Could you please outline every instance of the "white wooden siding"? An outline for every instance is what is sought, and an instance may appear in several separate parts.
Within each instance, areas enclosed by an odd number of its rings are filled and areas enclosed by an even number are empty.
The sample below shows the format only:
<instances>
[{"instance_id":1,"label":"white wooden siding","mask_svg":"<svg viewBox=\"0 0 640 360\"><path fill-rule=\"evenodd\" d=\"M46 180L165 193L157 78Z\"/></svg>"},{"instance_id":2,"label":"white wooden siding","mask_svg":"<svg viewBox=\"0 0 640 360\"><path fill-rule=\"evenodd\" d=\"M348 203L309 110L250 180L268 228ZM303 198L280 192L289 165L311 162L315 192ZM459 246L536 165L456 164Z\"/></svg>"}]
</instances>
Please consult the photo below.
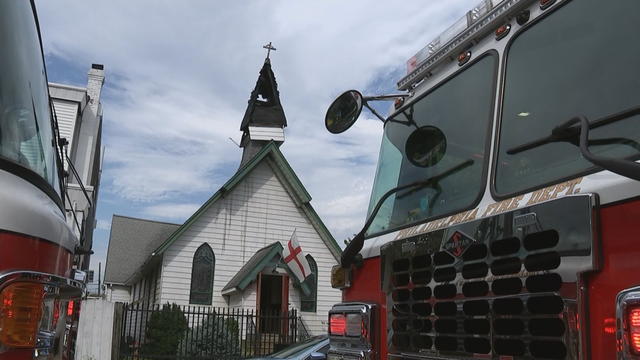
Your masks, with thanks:
<instances>
[{"instance_id":1,"label":"white wooden siding","mask_svg":"<svg viewBox=\"0 0 640 360\"><path fill-rule=\"evenodd\" d=\"M130 288L128 286L112 285L108 285L107 290L107 300L113 302L123 302L128 303L132 301L131 296Z\"/></svg>"},{"instance_id":2,"label":"white wooden siding","mask_svg":"<svg viewBox=\"0 0 640 360\"><path fill-rule=\"evenodd\" d=\"M317 313L300 312L312 334L326 333L326 315L331 306L341 300L341 292L330 287L330 270L337 262L302 210L296 207L294 202L267 162L262 162L231 191L215 203L170 246L164 254L163 259L161 290L161 303L174 302L181 305L188 305L192 262L195 251L205 241L212 247L216 257L213 293L213 306L229 306L255 309L256 299L255 283L248 287L243 294L229 299L229 304L221 294L222 289L241 267L260 248L277 241L285 247L292 233L296 229L299 242L304 251L312 255L316 261L319 268ZM290 307L300 308L299 291L290 285Z\"/></svg>"},{"instance_id":3,"label":"white wooden siding","mask_svg":"<svg viewBox=\"0 0 640 360\"><path fill-rule=\"evenodd\" d=\"M260 140L267 141L271 140L285 142L284 132L284 128L274 127L257 127L249 126L249 132L251 140Z\"/></svg>"},{"instance_id":4,"label":"white wooden siding","mask_svg":"<svg viewBox=\"0 0 640 360\"><path fill-rule=\"evenodd\" d=\"M78 114L78 108L79 104L75 102L58 99L53 99L53 106L58 122L60 136L67 139L69 143L67 150L70 158L73 147L73 140ZM65 160L64 164L64 168L67 169L67 163Z\"/></svg>"}]
</instances>

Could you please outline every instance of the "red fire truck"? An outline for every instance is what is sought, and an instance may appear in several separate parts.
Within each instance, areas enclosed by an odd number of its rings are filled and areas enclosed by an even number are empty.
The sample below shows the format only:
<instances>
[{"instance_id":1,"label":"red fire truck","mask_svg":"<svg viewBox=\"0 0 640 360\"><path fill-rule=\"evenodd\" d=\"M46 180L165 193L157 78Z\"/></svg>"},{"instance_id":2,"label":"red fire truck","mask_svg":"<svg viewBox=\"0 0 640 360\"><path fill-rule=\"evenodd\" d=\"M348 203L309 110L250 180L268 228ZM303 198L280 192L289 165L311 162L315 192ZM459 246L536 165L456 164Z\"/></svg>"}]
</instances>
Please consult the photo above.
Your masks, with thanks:
<instances>
[{"instance_id":1,"label":"red fire truck","mask_svg":"<svg viewBox=\"0 0 640 360\"><path fill-rule=\"evenodd\" d=\"M332 270L332 286L343 289L343 303L335 305L329 315L330 359L640 359L640 165L635 162L640 156L640 43L636 38L640 21L640 2L633 0L485 0L408 61L408 74L398 82L399 95L366 97L354 90L344 93L330 106L325 119L327 130L338 134L351 126L365 105L385 123L367 222L343 252L341 264ZM391 115L383 119L367 102L390 98L396 100Z\"/></svg>"},{"instance_id":2,"label":"red fire truck","mask_svg":"<svg viewBox=\"0 0 640 360\"><path fill-rule=\"evenodd\" d=\"M69 357L70 337L64 335L70 331L66 317L74 313L74 303L83 293L83 285L72 269L78 239L66 222L64 210L60 150L57 139L57 126L52 115L42 48L34 1L14 1L0 1L0 262L0 359L60 359Z\"/></svg>"}]
</instances>

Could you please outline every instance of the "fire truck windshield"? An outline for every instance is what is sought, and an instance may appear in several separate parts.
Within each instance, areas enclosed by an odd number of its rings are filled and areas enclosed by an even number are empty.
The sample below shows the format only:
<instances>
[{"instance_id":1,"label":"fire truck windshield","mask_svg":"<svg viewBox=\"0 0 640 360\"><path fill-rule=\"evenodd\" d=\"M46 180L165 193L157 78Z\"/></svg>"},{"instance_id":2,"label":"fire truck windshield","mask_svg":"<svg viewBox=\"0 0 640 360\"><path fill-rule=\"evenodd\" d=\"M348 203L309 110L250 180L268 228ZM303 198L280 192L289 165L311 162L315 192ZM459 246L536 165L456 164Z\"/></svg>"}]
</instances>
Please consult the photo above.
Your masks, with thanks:
<instances>
[{"instance_id":1,"label":"fire truck windshield","mask_svg":"<svg viewBox=\"0 0 640 360\"><path fill-rule=\"evenodd\" d=\"M621 1L605 2L594 0L574 0L561 7L517 36L508 47L507 56L502 117L496 166L495 191L501 195L509 195L533 189L594 170L593 165L582 157L578 147L567 142L550 142L525 151L509 154L508 150L549 134L552 129L570 118L580 115L595 120L639 105L640 81L640 44L636 41L637 21L627 14L640 12L640 1ZM639 115L593 129L590 133L589 150L595 154L613 158L627 158L639 155L634 145L640 140L640 128Z\"/></svg>"},{"instance_id":2,"label":"fire truck windshield","mask_svg":"<svg viewBox=\"0 0 640 360\"><path fill-rule=\"evenodd\" d=\"M0 6L0 48L2 52L0 59L0 158L33 171L48 182L54 189L59 190L55 150L52 144L52 128L49 107L47 84L39 38L30 1L1 1Z\"/></svg>"},{"instance_id":3,"label":"fire truck windshield","mask_svg":"<svg viewBox=\"0 0 640 360\"><path fill-rule=\"evenodd\" d=\"M367 235L391 231L415 222L460 211L473 206L482 194L485 182L486 164L484 160L487 149L492 113L497 56L490 53L451 78L390 118L386 123L370 205L369 213L384 193L395 187L431 178L438 179L427 186L392 195L384 202L368 230ZM433 157L438 160L425 166L420 166L409 160L405 152L407 140L416 128L434 127L440 130L446 139L446 146L438 147L443 153ZM448 174L449 169L457 169L461 164L470 164Z\"/></svg>"}]
</instances>

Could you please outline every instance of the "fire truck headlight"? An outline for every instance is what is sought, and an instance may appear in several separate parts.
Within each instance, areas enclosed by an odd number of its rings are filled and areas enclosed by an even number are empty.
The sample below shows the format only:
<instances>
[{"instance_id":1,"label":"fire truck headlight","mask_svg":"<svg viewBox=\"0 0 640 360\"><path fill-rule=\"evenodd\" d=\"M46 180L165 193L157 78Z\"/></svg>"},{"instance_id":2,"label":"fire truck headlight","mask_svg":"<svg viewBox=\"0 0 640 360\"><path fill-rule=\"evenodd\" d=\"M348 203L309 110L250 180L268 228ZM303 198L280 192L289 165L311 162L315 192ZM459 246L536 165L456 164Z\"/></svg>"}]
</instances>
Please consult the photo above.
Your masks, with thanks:
<instances>
[{"instance_id":1,"label":"fire truck headlight","mask_svg":"<svg viewBox=\"0 0 640 360\"><path fill-rule=\"evenodd\" d=\"M353 314L346 314L346 326L345 335L352 337L359 337L361 336L366 337L367 333L365 329L365 323L367 320L363 314L359 313Z\"/></svg>"},{"instance_id":2,"label":"fire truck headlight","mask_svg":"<svg viewBox=\"0 0 640 360\"><path fill-rule=\"evenodd\" d=\"M0 293L0 343L6 346L18 348L33 347L36 345L37 337L43 310L43 301L45 292L44 285L38 283L24 282L16 282L4 287Z\"/></svg>"},{"instance_id":3,"label":"fire truck headlight","mask_svg":"<svg viewBox=\"0 0 640 360\"><path fill-rule=\"evenodd\" d=\"M375 332L374 320L376 304L363 303L342 303L334 306L329 313L329 333L331 346L328 359L335 355L337 359L374 359L376 353L374 336Z\"/></svg>"}]
</instances>

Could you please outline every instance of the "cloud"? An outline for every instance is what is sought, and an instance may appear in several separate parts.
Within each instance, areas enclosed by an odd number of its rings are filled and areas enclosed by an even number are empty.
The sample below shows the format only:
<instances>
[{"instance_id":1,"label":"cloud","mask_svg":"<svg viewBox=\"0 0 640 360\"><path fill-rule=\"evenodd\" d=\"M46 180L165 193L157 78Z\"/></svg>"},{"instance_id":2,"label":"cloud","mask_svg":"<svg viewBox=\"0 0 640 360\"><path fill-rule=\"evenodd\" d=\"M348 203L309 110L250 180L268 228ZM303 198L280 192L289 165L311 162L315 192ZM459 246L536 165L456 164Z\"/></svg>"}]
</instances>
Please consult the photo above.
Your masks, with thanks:
<instances>
[{"instance_id":1,"label":"cloud","mask_svg":"<svg viewBox=\"0 0 640 360\"><path fill-rule=\"evenodd\" d=\"M157 219L173 220L181 223L193 214L202 204L190 203L163 203L149 206L142 211L147 216Z\"/></svg>"},{"instance_id":2,"label":"cloud","mask_svg":"<svg viewBox=\"0 0 640 360\"><path fill-rule=\"evenodd\" d=\"M106 1L37 1L45 52L48 59L55 58L87 69L90 63L104 63L107 76L103 93L105 161L101 190L115 212L122 212L134 203L145 216L176 220L186 218L234 173L240 161L241 151L227 138L240 139L239 125L265 55L262 45L272 41L277 50L271 58L288 124L283 152L313 198L312 203L338 241L359 230L365 219L382 131L381 121L365 114L346 134L332 136L323 128L324 113L333 98L346 89L355 88L371 93L392 91L409 58L475 4L479 0L460 0L429 2L418 0L372 4L365 0L307 2L277 1L231 1L223 3L202 0L185 2L161 1Z\"/></svg>"},{"instance_id":3,"label":"cloud","mask_svg":"<svg viewBox=\"0 0 640 360\"><path fill-rule=\"evenodd\" d=\"M103 230L110 230L111 224L112 223L108 220L106 220L98 219L96 225L96 229Z\"/></svg>"}]
</instances>

